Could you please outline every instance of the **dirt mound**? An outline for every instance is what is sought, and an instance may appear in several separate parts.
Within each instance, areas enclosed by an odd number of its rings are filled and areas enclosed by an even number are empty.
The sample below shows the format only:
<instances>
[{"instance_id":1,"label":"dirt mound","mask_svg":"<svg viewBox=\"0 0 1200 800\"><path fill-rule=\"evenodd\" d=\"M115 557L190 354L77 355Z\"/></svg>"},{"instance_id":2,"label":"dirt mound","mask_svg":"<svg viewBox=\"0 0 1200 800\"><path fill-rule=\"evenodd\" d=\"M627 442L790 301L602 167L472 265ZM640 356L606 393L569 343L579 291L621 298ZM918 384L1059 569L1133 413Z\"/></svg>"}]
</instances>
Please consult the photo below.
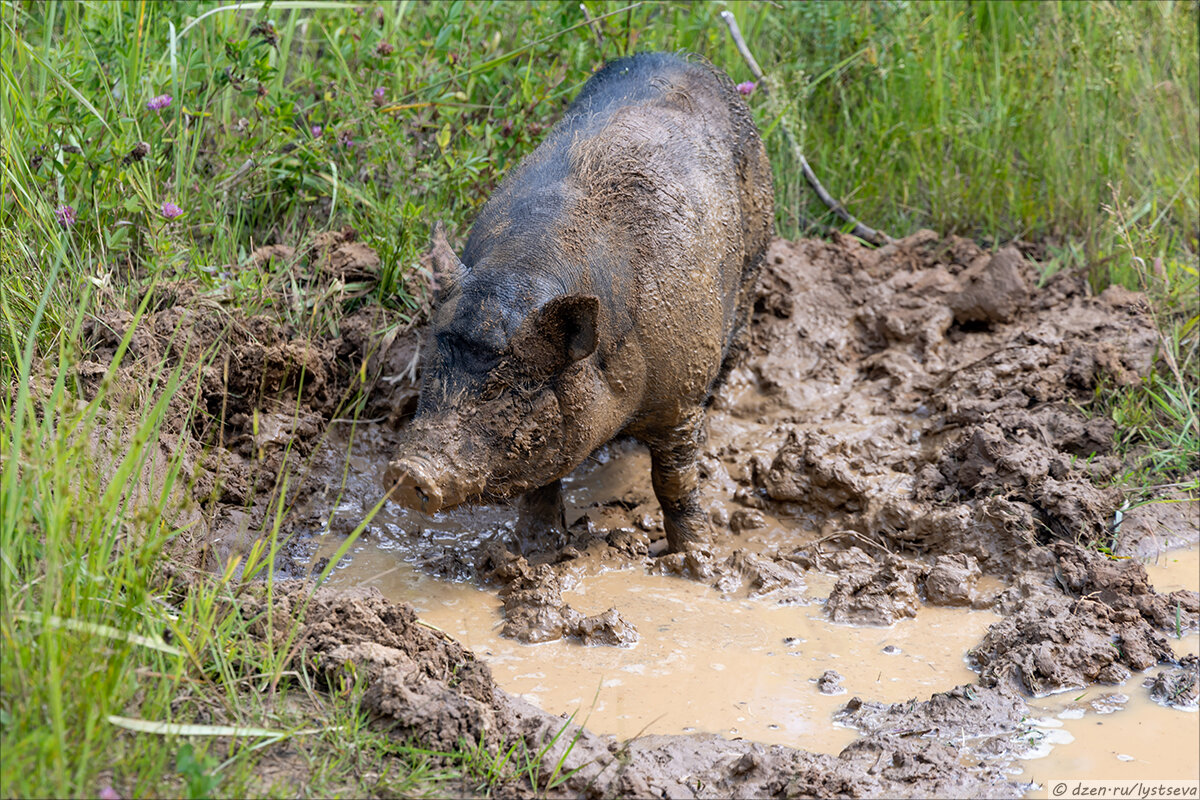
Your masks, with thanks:
<instances>
[{"instance_id":1,"label":"dirt mound","mask_svg":"<svg viewBox=\"0 0 1200 800\"><path fill-rule=\"evenodd\" d=\"M478 742L497 730L494 685L489 668L448 637L418 622L412 607L388 603L377 591L366 589L340 593L318 590L305 610L308 586L302 584L284 588L276 603L275 616L289 621L303 614L305 622L299 638L301 648L319 657L317 663L330 687L345 687L346 681L365 680L368 686L362 704L401 738L413 737L427 747L448 753L462 740ZM252 602L242 604L242 613L249 618L261 617L265 609Z\"/></svg>"},{"instance_id":2,"label":"dirt mound","mask_svg":"<svg viewBox=\"0 0 1200 800\"><path fill-rule=\"evenodd\" d=\"M1124 384L1149 371L1155 340L1150 320L1120 292L1091 297L1083 277L1059 274L1037 292L1035 268L1010 247L993 256L961 238L942 243L927 231L873 252L845 242L775 243L760 301L748 367L756 384L778 405L800 412L781 422L787 436L766 470L750 470L760 491L772 500L823 509L844 527L920 552L970 554L990 573L1011 573L1048 560L1039 545L1056 538L1087 543L1107 535L1121 495L1095 485L1115 472L1110 420L1084 417L1075 403L1086 403L1102 377Z\"/></svg>"},{"instance_id":3,"label":"dirt mound","mask_svg":"<svg viewBox=\"0 0 1200 800\"><path fill-rule=\"evenodd\" d=\"M1151 697L1162 705L1189 711L1196 711L1200 702L1200 659L1194 653L1181 660L1178 668L1161 671L1158 675L1145 679L1144 686L1149 689Z\"/></svg>"},{"instance_id":4,"label":"dirt mound","mask_svg":"<svg viewBox=\"0 0 1200 800\"><path fill-rule=\"evenodd\" d=\"M227 309L228 288L206 289L195 283L169 282L152 285L141 320L125 310L100 312L86 321L82 332L87 351L74 369L86 398L94 397L104 380L108 407L148 405L151 396L177 374L179 385L165 414L156 457L165 463L178 456L182 465L175 523L183 530L167 545L174 560L188 567L220 572L230 557L246 553L265 528L268 509L288 482L288 503L312 490L313 478L307 464L335 416L353 413L353 403L367 391L403 414L403 396L416 397L413 381L394 377L384 390L374 391L380 374L397 366L381 357L381 350L400 358L407 342L409 359L415 359L415 337L396 313L371 305L340 320L340 330L303 330L271 310L248 316ZM289 285L350 299L372 286L380 263L377 255L348 231L319 233L299 249L275 244L254 251L245 268L260 268L273 259L289 262L295 270ZM308 570L309 543L292 536L282 550L277 567L282 574L302 574ZM272 297L267 307L293 307L296 297ZM114 372L105 380L127 334L130 344ZM379 411L378 402L365 410Z\"/></svg>"}]
</instances>

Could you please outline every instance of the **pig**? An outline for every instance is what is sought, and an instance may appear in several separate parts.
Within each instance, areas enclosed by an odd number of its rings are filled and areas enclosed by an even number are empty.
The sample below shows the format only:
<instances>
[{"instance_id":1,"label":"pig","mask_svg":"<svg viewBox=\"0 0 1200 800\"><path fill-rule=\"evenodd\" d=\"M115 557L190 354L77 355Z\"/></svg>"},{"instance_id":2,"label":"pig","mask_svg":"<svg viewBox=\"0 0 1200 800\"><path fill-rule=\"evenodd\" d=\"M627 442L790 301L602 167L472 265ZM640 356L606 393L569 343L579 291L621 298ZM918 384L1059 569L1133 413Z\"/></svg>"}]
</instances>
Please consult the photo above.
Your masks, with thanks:
<instances>
[{"instance_id":1,"label":"pig","mask_svg":"<svg viewBox=\"0 0 1200 800\"><path fill-rule=\"evenodd\" d=\"M430 513L469 501L517 500L517 538L527 551L559 546L567 540L561 480L600 446L620 435L631 435L649 448L653 489L661 507L670 551L704 550L708 528L698 484L697 460L706 408L729 367L751 310L757 272L774 229L772 177L764 146L745 103L727 76L698 58L648 52L611 62L593 75L541 144L511 172L481 208L459 259L438 223L429 250L437 286L426 343L417 411L384 478L394 501Z\"/></svg>"}]
</instances>

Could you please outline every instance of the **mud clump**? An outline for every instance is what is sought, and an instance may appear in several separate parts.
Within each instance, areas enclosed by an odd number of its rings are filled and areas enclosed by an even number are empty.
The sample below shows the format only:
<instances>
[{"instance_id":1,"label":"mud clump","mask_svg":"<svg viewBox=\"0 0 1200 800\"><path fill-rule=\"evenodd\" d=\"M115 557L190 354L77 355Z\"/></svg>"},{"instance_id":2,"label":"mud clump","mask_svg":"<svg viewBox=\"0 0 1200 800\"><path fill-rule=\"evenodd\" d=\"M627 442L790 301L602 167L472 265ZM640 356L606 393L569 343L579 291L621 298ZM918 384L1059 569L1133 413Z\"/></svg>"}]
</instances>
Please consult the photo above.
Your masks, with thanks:
<instances>
[{"instance_id":1,"label":"mud clump","mask_svg":"<svg viewBox=\"0 0 1200 800\"><path fill-rule=\"evenodd\" d=\"M496 729L495 688L489 668L455 642L419 622L411 607L389 603L373 588L340 593L318 589L308 607L300 637L301 647L318 657L318 664L330 686L338 686L338 676L368 681L362 703L401 738L413 737L432 749L449 753L462 740L479 741ZM276 614L289 621L299 611L308 588L301 584L276 599ZM252 615L258 610L251 604L243 605L243 613Z\"/></svg>"},{"instance_id":2,"label":"mud clump","mask_svg":"<svg viewBox=\"0 0 1200 800\"><path fill-rule=\"evenodd\" d=\"M917 586L924 576L922 571L910 561L889 555L881 564L848 569L841 574L827 602L827 610L831 621L844 624L890 625L899 619L916 616L920 601Z\"/></svg>"},{"instance_id":3,"label":"mud clump","mask_svg":"<svg viewBox=\"0 0 1200 800\"><path fill-rule=\"evenodd\" d=\"M872 734L907 735L915 734L945 740L984 736L1011 735L1019 731L1026 707L1019 696L998 689L965 684L943 693L934 694L928 701L887 704L864 701L857 697L852 698L835 716L839 722Z\"/></svg>"},{"instance_id":4,"label":"mud clump","mask_svg":"<svg viewBox=\"0 0 1200 800\"><path fill-rule=\"evenodd\" d=\"M1155 676L1145 680L1144 686L1149 689L1150 695L1155 701L1164 706L1190 711L1196 711L1200 702L1200 661L1195 654L1191 654L1180 661L1178 668L1164 670Z\"/></svg>"},{"instance_id":5,"label":"mud clump","mask_svg":"<svg viewBox=\"0 0 1200 800\"><path fill-rule=\"evenodd\" d=\"M490 576L502 584L499 595L504 604L505 618L503 634L527 644L535 644L574 636L586 645L628 646L638 642L637 628L622 618L615 608L611 608L600 614L587 617L569 606L562 599L563 584L561 576L548 564L530 566L526 559L505 551L499 557L502 562L491 571Z\"/></svg>"},{"instance_id":6,"label":"mud clump","mask_svg":"<svg viewBox=\"0 0 1200 800\"><path fill-rule=\"evenodd\" d=\"M948 304L953 312L955 323L961 324L977 322L986 324L1011 322L1027 303L1028 291L1023 274L1023 255L1014 247L1008 246L991 258L979 257L959 276L959 283L962 288L947 297Z\"/></svg>"},{"instance_id":7,"label":"mud clump","mask_svg":"<svg viewBox=\"0 0 1200 800\"><path fill-rule=\"evenodd\" d=\"M820 677L816 679L817 688L822 694L831 695L843 694L847 691L841 684L843 678L840 674L833 670L826 670Z\"/></svg>"},{"instance_id":8,"label":"mud clump","mask_svg":"<svg viewBox=\"0 0 1200 800\"><path fill-rule=\"evenodd\" d=\"M1071 688L1081 688L1093 682L1119 684L1130 678L1131 671L1142 671L1160 662L1174 662L1174 655L1163 631L1174 629L1177 619L1186 630L1200 625L1200 599L1195 592L1179 591L1163 596L1149 586L1143 565L1134 561L1110 562L1102 556L1065 543L1056 544L1058 591L1032 578L1011 589L1011 614L991 627L983 642L969 653L981 670L981 680L987 685L1013 685L1038 696Z\"/></svg>"},{"instance_id":9,"label":"mud clump","mask_svg":"<svg viewBox=\"0 0 1200 800\"><path fill-rule=\"evenodd\" d=\"M740 549L735 551L722 563L713 586L727 596L744 587L749 598L759 598L771 596L782 605L801 601L804 590L804 570L797 565L784 559L772 558Z\"/></svg>"},{"instance_id":10,"label":"mud clump","mask_svg":"<svg viewBox=\"0 0 1200 800\"><path fill-rule=\"evenodd\" d=\"M972 606L976 599L976 584L981 574L977 561L971 556L963 554L955 554L947 556L938 556L928 573L925 580L926 601L931 605L952 606Z\"/></svg>"}]
</instances>

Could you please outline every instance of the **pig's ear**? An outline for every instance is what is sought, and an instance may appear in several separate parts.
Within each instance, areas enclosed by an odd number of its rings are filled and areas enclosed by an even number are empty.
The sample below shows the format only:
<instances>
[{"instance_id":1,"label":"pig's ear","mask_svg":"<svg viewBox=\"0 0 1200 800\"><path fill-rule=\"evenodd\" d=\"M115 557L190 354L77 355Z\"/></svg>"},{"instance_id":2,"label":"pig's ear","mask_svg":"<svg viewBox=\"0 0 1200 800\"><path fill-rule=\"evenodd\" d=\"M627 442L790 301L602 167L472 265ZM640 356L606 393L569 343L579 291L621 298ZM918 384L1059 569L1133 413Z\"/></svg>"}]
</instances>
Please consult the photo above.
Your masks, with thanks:
<instances>
[{"instance_id":1,"label":"pig's ear","mask_svg":"<svg viewBox=\"0 0 1200 800\"><path fill-rule=\"evenodd\" d=\"M466 272L466 267L456 255L447 240L442 222L437 221L433 230L430 253L434 272L435 288L443 292L456 284Z\"/></svg>"},{"instance_id":2,"label":"pig's ear","mask_svg":"<svg viewBox=\"0 0 1200 800\"><path fill-rule=\"evenodd\" d=\"M538 373L547 375L556 373L567 366L588 356L597 348L598 335L599 299L594 295L573 294L554 298L540 307L522 324L514 339L514 351Z\"/></svg>"}]
</instances>

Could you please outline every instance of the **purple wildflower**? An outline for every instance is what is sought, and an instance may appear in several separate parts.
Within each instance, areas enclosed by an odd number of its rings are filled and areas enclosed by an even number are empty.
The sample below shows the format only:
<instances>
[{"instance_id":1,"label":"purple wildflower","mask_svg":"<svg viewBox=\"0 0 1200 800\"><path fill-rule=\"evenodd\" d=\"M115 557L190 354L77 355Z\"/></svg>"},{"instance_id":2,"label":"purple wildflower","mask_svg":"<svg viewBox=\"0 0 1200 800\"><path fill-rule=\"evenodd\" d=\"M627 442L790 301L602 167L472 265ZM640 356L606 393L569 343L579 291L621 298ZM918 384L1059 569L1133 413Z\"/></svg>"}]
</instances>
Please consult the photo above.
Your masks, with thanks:
<instances>
[{"instance_id":1,"label":"purple wildflower","mask_svg":"<svg viewBox=\"0 0 1200 800\"><path fill-rule=\"evenodd\" d=\"M76 211L71 205L61 205L54 211L58 222L62 227L66 228L75 224L77 218Z\"/></svg>"},{"instance_id":2,"label":"purple wildflower","mask_svg":"<svg viewBox=\"0 0 1200 800\"><path fill-rule=\"evenodd\" d=\"M383 99L386 95L386 89L383 87L378 87L374 90L373 94L376 99Z\"/></svg>"},{"instance_id":3,"label":"purple wildflower","mask_svg":"<svg viewBox=\"0 0 1200 800\"><path fill-rule=\"evenodd\" d=\"M183 209L174 203L169 201L163 203L161 207L161 212L164 217L169 220L174 219L180 216L184 213Z\"/></svg>"},{"instance_id":4,"label":"purple wildflower","mask_svg":"<svg viewBox=\"0 0 1200 800\"><path fill-rule=\"evenodd\" d=\"M322 126L318 125L313 125L310 129L311 134L315 138L320 138L323 132Z\"/></svg>"},{"instance_id":5,"label":"purple wildflower","mask_svg":"<svg viewBox=\"0 0 1200 800\"><path fill-rule=\"evenodd\" d=\"M121 800L121 796L112 786L106 785L99 792L98 797L102 800Z\"/></svg>"},{"instance_id":6,"label":"purple wildflower","mask_svg":"<svg viewBox=\"0 0 1200 800\"><path fill-rule=\"evenodd\" d=\"M339 143L344 147L348 149L353 149L355 146L355 142L351 135L347 132L343 132L339 137Z\"/></svg>"},{"instance_id":7,"label":"purple wildflower","mask_svg":"<svg viewBox=\"0 0 1200 800\"><path fill-rule=\"evenodd\" d=\"M756 90L756 84L750 80L737 85L736 88L739 93L744 96L749 96Z\"/></svg>"},{"instance_id":8,"label":"purple wildflower","mask_svg":"<svg viewBox=\"0 0 1200 800\"><path fill-rule=\"evenodd\" d=\"M157 111L170 106L173 100L172 96L168 94L163 94L155 97L148 101L146 105L147 109Z\"/></svg>"}]
</instances>

